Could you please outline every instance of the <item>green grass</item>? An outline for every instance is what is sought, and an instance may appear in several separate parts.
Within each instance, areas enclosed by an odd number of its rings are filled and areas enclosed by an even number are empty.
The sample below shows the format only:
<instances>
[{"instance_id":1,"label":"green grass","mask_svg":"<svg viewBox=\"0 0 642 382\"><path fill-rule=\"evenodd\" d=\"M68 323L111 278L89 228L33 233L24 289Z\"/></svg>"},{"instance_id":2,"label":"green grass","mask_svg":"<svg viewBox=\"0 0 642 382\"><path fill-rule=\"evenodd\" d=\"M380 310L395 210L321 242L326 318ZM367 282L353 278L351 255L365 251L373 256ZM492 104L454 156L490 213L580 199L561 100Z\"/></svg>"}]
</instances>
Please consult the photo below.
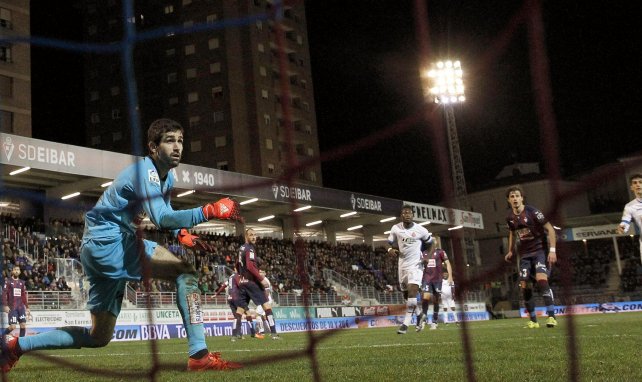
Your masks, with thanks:
<instances>
[{"instance_id":1,"label":"green grass","mask_svg":"<svg viewBox=\"0 0 642 382\"><path fill-rule=\"evenodd\" d=\"M462 343L461 330L451 324L434 331L426 330L416 334L412 326L406 335L396 335L396 328L345 330L332 333L313 333L318 340L315 354L319 379L323 381L461 381L468 379ZM562 381L570 379L568 318L558 317L558 328L523 329L526 320L512 319L468 323L474 372L476 381ZM223 358L244 362L246 367L238 371L193 373L186 373L186 340L165 340L156 342L160 369L155 377L155 381L262 381L294 382L314 380L312 359L306 351L308 344L308 333L282 334L283 341L246 339L232 344L227 337L211 337L207 339L210 350L223 352ZM150 341L114 342L102 349L63 350L31 353L23 357L7 377L11 381L151 381L152 352ZM639 381L642 375L642 312L575 316L575 320L579 373L578 381Z\"/></svg>"}]
</instances>

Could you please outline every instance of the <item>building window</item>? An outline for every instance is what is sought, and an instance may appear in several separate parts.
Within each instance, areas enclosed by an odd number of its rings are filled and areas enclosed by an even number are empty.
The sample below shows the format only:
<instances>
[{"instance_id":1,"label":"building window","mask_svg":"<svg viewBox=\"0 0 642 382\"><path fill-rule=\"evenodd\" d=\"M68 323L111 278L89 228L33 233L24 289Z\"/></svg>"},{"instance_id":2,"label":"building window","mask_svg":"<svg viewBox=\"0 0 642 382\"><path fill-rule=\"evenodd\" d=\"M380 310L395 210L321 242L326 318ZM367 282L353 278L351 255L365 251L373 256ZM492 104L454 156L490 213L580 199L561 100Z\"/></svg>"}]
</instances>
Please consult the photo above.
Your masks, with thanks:
<instances>
[{"instance_id":1,"label":"building window","mask_svg":"<svg viewBox=\"0 0 642 382\"><path fill-rule=\"evenodd\" d=\"M268 173L270 174L274 174L275 170L275 168L274 164L269 163L268 166Z\"/></svg>"},{"instance_id":2,"label":"building window","mask_svg":"<svg viewBox=\"0 0 642 382\"><path fill-rule=\"evenodd\" d=\"M257 20L256 25L257 29L262 32L263 26L262 20Z\"/></svg>"},{"instance_id":3,"label":"building window","mask_svg":"<svg viewBox=\"0 0 642 382\"><path fill-rule=\"evenodd\" d=\"M11 10L10 10L6 8L1 8L0 6L0 27L7 29L12 29L12 25L11 21L12 19L12 15Z\"/></svg>"},{"instance_id":4,"label":"building window","mask_svg":"<svg viewBox=\"0 0 642 382\"><path fill-rule=\"evenodd\" d=\"M206 22L211 24L212 23L216 22L217 18L218 20L217 14L211 14L206 16Z\"/></svg>"},{"instance_id":5,"label":"building window","mask_svg":"<svg viewBox=\"0 0 642 382\"><path fill-rule=\"evenodd\" d=\"M310 171L310 181L316 182L317 180L316 172L314 171Z\"/></svg>"},{"instance_id":6,"label":"building window","mask_svg":"<svg viewBox=\"0 0 642 382\"><path fill-rule=\"evenodd\" d=\"M7 63L11 63L12 61L11 51L11 47L9 46L0 46L0 61L6 62Z\"/></svg>"},{"instance_id":7,"label":"building window","mask_svg":"<svg viewBox=\"0 0 642 382\"><path fill-rule=\"evenodd\" d=\"M182 5L184 6L188 5L192 3L192 0L182 0Z\"/></svg>"},{"instance_id":8,"label":"building window","mask_svg":"<svg viewBox=\"0 0 642 382\"><path fill-rule=\"evenodd\" d=\"M213 38L208 40L208 46L210 50L218 49L220 47L220 43L218 38Z\"/></svg>"},{"instance_id":9,"label":"building window","mask_svg":"<svg viewBox=\"0 0 642 382\"><path fill-rule=\"evenodd\" d=\"M112 119L115 120L120 119L122 117L121 112L119 109L112 109Z\"/></svg>"},{"instance_id":10,"label":"building window","mask_svg":"<svg viewBox=\"0 0 642 382\"><path fill-rule=\"evenodd\" d=\"M166 56L171 56L175 55L175 48L170 48L165 51Z\"/></svg>"},{"instance_id":11,"label":"building window","mask_svg":"<svg viewBox=\"0 0 642 382\"><path fill-rule=\"evenodd\" d=\"M101 138L98 134L97 136L92 136L91 139L91 144L92 146L96 146L101 144Z\"/></svg>"},{"instance_id":12,"label":"building window","mask_svg":"<svg viewBox=\"0 0 642 382\"><path fill-rule=\"evenodd\" d=\"M0 75L0 97L4 97L11 98L13 95L13 78L8 76Z\"/></svg>"},{"instance_id":13,"label":"building window","mask_svg":"<svg viewBox=\"0 0 642 382\"><path fill-rule=\"evenodd\" d=\"M191 28L193 26L194 22L195 21L189 20L184 22L183 23L183 27L186 28Z\"/></svg>"},{"instance_id":14,"label":"building window","mask_svg":"<svg viewBox=\"0 0 642 382\"><path fill-rule=\"evenodd\" d=\"M267 70L264 66L260 66L259 70L260 74L262 77L266 77L267 75Z\"/></svg>"},{"instance_id":15,"label":"building window","mask_svg":"<svg viewBox=\"0 0 642 382\"><path fill-rule=\"evenodd\" d=\"M116 96L120 94L120 88L117 86L115 86L110 88L110 93L112 96Z\"/></svg>"},{"instance_id":16,"label":"building window","mask_svg":"<svg viewBox=\"0 0 642 382\"><path fill-rule=\"evenodd\" d=\"M307 87L307 81L305 80L301 80L300 83L301 88L306 89Z\"/></svg>"},{"instance_id":17,"label":"building window","mask_svg":"<svg viewBox=\"0 0 642 382\"><path fill-rule=\"evenodd\" d=\"M269 126L271 122L271 118L269 114L264 114L264 121L266 126Z\"/></svg>"},{"instance_id":18,"label":"building window","mask_svg":"<svg viewBox=\"0 0 642 382\"><path fill-rule=\"evenodd\" d=\"M269 98L269 94L268 90L263 89L261 92L261 94L263 99L267 99Z\"/></svg>"},{"instance_id":19,"label":"building window","mask_svg":"<svg viewBox=\"0 0 642 382\"><path fill-rule=\"evenodd\" d=\"M259 52L263 52L265 51L264 46L263 44L259 43L257 47L257 48Z\"/></svg>"},{"instance_id":20,"label":"building window","mask_svg":"<svg viewBox=\"0 0 642 382\"><path fill-rule=\"evenodd\" d=\"M113 132L112 135L112 141L115 142L122 140L122 132L118 131L119 132Z\"/></svg>"},{"instance_id":21,"label":"building window","mask_svg":"<svg viewBox=\"0 0 642 382\"><path fill-rule=\"evenodd\" d=\"M191 79L196 78L196 68L188 68L186 71L186 77L187 79Z\"/></svg>"},{"instance_id":22,"label":"building window","mask_svg":"<svg viewBox=\"0 0 642 382\"><path fill-rule=\"evenodd\" d=\"M210 63L210 73L220 73L221 71L221 64L220 62Z\"/></svg>"},{"instance_id":23,"label":"building window","mask_svg":"<svg viewBox=\"0 0 642 382\"><path fill-rule=\"evenodd\" d=\"M184 47L185 55L191 55L195 53L195 45L193 44L189 44Z\"/></svg>"},{"instance_id":24,"label":"building window","mask_svg":"<svg viewBox=\"0 0 642 382\"><path fill-rule=\"evenodd\" d=\"M217 169L225 171L229 171L229 165L227 161L220 161L219 163L218 161L216 165Z\"/></svg>"},{"instance_id":25,"label":"building window","mask_svg":"<svg viewBox=\"0 0 642 382\"><path fill-rule=\"evenodd\" d=\"M189 118L189 126L192 128L198 127L200 124L200 116L193 116Z\"/></svg>"},{"instance_id":26,"label":"building window","mask_svg":"<svg viewBox=\"0 0 642 382\"><path fill-rule=\"evenodd\" d=\"M310 111L310 106L308 102L302 102L302 106L303 110L308 111Z\"/></svg>"},{"instance_id":27,"label":"building window","mask_svg":"<svg viewBox=\"0 0 642 382\"><path fill-rule=\"evenodd\" d=\"M311 125L305 125L304 130L307 134L311 134L312 132L312 130Z\"/></svg>"},{"instance_id":28,"label":"building window","mask_svg":"<svg viewBox=\"0 0 642 382\"><path fill-rule=\"evenodd\" d=\"M297 35L297 38L296 39L298 44L301 45L303 44L303 39L301 35Z\"/></svg>"},{"instance_id":29,"label":"building window","mask_svg":"<svg viewBox=\"0 0 642 382\"><path fill-rule=\"evenodd\" d=\"M223 90L221 86L217 86L217 87L212 88L212 97L215 98L222 98L223 96Z\"/></svg>"},{"instance_id":30,"label":"building window","mask_svg":"<svg viewBox=\"0 0 642 382\"><path fill-rule=\"evenodd\" d=\"M266 149L271 150L273 150L273 143L272 139L267 138L266 141Z\"/></svg>"},{"instance_id":31,"label":"building window","mask_svg":"<svg viewBox=\"0 0 642 382\"><path fill-rule=\"evenodd\" d=\"M198 101L199 100L199 96L197 92L190 92L188 95L188 103L193 103Z\"/></svg>"},{"instance_id":32,"label":"building window","mask_svg":"<svg viewBox=\"0 0 642 382\"><path fill-rule=\"evenodd\" d=\"M100 96L98 91L90 91L90 101L95 101L99 100Z\"/></svg>"},{"instance_id":33,"label":"building window","mask_svg":"<svg viewBox=\"0 0 642 382\"><path fill-rule=\"evenodd\" d=\"M166 14L170 14L174 12L174 8L173 5L166 5L164 8L164 13Z\"/></svg>"},{"instance_id":34,"label":"building window","mask_svg":"<svg viewBox=\"0 0 642 382\"><path fill-rule=\"evenodd\" d=\"M177 73L175 72L171 72L173 73L168 73L167 78L167 83L173 83L177 82Z\"/></svg>"},{"instance_id":35,"label":"building window","mask_svg":"<svg viewBox=\"0 0 642 382\"><path fill-rule=\"evenodd\" d=\"M96 124L100 123L100 117L98 113L92 113L90 119L91 117L91 122L92 124Z\"/></svg>"},{"instance_id":36,"label":"building window","mask_svg":"<svg viewBox=\"0 0 642 382\"><path fill-rule=\"evenodd\" d=\"M226 136L218 136L216 137L215 138L215 146L216 148L225 147L226 145Z\"/></svg>"},{"instance_id":37,"label":"building window","mask_svg":"<svg viewBox=\"0 0 642 382\"><path fill-rule=\"evenodd\" d=\"M224 115L223 111L215 111L213 114L213 121L216 122L220 122L224 120Z\"/></svg>"},{"instance_id":38,"label":"building window","mask_svg":"<svg viewBox=\"0 0 642 382\"><path fill-rule=\"evenodd\" d=\"M177 97L170 97L168 100L169 105L177 105L179 101L179 98Z\"/></svg>"},{"instance_id":39,"label":"building window","mask_svg":"<svg viewBox=\"0 0 642 382\"><path fill-rule=\"evenodd\" d=\"M201 140L195 140L190 142L190 151L193 152L200 152L202 149L202 145Z\"/></svg>"},{"instance_id":40,"label":"building window","mask_svg":"<svg viewBox=\"0 0 642 382\"><path fill-rule=\"evenodd\" d=\"M0 131L8 133L14 133L13 128L13 112L6 111L0 110Z\"/></svg>"},{"instance_id":41,"label":"building window","mask_svg":"<svg viewBox=\"0 0 642 382\"><path fill-rule=\"evenodd\" d=\"M307 148L307 155L310 156L314 156L314 150L311 148Z\"/></svg>"}]
</instances>

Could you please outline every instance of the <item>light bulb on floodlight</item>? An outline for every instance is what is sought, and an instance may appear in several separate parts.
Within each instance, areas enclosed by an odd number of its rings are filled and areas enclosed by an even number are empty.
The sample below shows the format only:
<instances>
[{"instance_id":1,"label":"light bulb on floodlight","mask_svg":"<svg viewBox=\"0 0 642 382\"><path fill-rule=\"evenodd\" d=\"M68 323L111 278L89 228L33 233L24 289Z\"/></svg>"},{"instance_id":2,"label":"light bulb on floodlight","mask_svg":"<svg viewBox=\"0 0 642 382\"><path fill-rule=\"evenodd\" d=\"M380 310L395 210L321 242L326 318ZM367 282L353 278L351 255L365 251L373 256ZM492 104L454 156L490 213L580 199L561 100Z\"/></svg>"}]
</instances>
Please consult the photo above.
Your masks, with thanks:
<instances>
[{"instance_id":1,"label":"light bulb on floodlight","mask_svg":"<svg viewBox=\"0 0 642 382\"><path fill-rule=\"evenodd\" d=\"M457 59L454 63L454 67L457 68L461 68L461 62L458 60Z\"/></svg>"},{"instance_id":2,"label":"light bulb on floodlight","mask_svg":"<svg viewBox=\"0 0 642 382\"><path fill-rule=\"evenodd\" d=\"M440 69L442 69L444 67L444 63L441 61L440 61L436 63L436 66Z\"/></svg>"},{"instance_id":3,"label":"light bulb on floodlight","mask_svg":"<svg viewBox=\"0 0 642 382\"><path fill-rule=\"evenodd\" d=\"M452 68L453 64L452 61L449 60L445 62L446 69L447 68Z\"/></svg>"}]
</instances>

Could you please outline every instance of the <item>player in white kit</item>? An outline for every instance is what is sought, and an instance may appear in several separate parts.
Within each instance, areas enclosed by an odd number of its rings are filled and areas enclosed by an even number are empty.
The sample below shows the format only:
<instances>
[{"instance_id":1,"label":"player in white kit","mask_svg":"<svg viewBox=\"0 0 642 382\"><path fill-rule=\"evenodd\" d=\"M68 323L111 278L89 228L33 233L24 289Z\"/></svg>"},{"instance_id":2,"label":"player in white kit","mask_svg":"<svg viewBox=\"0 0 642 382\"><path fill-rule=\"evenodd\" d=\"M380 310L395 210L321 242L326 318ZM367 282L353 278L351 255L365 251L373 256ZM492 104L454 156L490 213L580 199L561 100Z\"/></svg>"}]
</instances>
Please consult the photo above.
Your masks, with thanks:
<instances>
[{"instance_id":1,"label":"player in white kit","mask_svg":"<svg viewBox=\"0 0 642 382\"><path fill-rule=\"evenodd\" d=\"M449 315L449 308L452 313L454 317L454 322L459 326L459 321L455 310L454 289L454 282L448 282L448 272L443 272L443 279L441 291L441 302L443 309L443 321L446 325L450 322Z\"/></svg>"},{"instance_id":2,"label":"player in white kit","mask_svg":"<svg viewBox=\"0 0 642 382\"><path fill-rule=\"evenodd\" d=\"M398 256L398 268L399 288L404 294L407 308L404 321L397 331L398 334L406 334L408 326L417 307L417 294L422 283L423 271L421 256L423 250L428 250L432 251L434 241L430 232L425 228L413 222L414 213L411 205L403 205L401 212L401 222L396 224L391 228L388 240L389 245L388 252L391 255Z\"/></svg>"},{"instance_id":3,"label":"player in white kit","mask_svg":"<svg viewBox=\"0 0 642 382\"><path fill-rule=\"evenodd\" d=\"M638 226L638 229L642 230L642 174L639 173L631 175L630 179L630 189L636 198L625 205L621 221L618 227L618 233L623 234L628 232L632 221ZM642 233L640 236L640 249L642 254Z\"/></svg>"}]
</instances>

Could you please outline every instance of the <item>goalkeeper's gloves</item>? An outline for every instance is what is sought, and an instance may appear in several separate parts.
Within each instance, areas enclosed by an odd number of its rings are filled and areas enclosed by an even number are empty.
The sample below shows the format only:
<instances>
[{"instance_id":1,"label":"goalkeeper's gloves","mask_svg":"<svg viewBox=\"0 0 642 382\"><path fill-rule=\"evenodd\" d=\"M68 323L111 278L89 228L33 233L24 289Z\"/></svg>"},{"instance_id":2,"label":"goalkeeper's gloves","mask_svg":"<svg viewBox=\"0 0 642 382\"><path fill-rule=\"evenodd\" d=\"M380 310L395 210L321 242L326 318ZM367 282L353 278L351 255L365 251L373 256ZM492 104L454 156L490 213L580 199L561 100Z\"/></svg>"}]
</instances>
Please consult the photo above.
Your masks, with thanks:
<instances>
[{"instance_id":1,"label":"goalkeeper's gloves","mask_svg":"<svg viewBox=\"0 0 642 382\"><path fill-rule=\"evenodd\" d=\"M215 247L205 242L195 235L191 234L184 228L179 230L179 232L177 236L178 240L181 244L193 249L195 249L206 252L210 252L210 253L215 251Z\"/></svg>"},{"instance_id":2,"label":"goalkeeper's gloves","mask_svg":"<svg viewBox=\"0 0 642 382\"><path fill-rule=\"evenodd\" d=\"M207 220L215 219L228 220L237 220L242 221L240 214L240 208L239 203L229 198L223 198L216 202L206 204L202 209L204 215Z\"/></svg>"}]
</instances>

